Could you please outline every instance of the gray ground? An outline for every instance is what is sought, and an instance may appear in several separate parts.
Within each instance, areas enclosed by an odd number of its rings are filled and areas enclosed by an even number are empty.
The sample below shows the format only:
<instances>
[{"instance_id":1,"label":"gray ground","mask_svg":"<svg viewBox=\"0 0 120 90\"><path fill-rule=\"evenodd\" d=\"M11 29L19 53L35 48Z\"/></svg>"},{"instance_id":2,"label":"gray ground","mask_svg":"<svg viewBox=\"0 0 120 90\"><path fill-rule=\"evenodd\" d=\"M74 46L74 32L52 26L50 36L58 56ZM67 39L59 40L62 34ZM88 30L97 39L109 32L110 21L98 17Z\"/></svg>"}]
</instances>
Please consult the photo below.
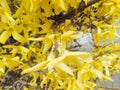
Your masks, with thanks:
<instances>
[{"instance_id":1,"label":"gray ground","mask_svg":"<svg viewBox=\"0 0 120 90\"><path fill-rule=\"evenodd\" d=\"M93 44L91 34L86 34L83 36L84 37L76 41L81 45L81 47L77 47L71 49L81 51L87 52L90 52L93 48ZM115 87L113 88L120 88L120 73L116 73L118 74L114 74L112 77L114 81L114 85L113 83L109 81L106 81L100 84L102 85L100 86L105 87L111 88ZM72 47L76 46L77 43L73 42L72 43L71 41L70 46L74 46ZM115 42L116 43L120 43L120 37L119 39L115 39L114 43ZM117 32L120 36L120 30L119 30ZM113 90L112 88L108 90ZM116 90L117 89L114 89L114 90ZM80 34L81 34L81 33L80 32ZM106 90L107 90L107 89L106 88ZM119 89L119 90L120 90L120 89Z\"/></svg>"}]
</instances>

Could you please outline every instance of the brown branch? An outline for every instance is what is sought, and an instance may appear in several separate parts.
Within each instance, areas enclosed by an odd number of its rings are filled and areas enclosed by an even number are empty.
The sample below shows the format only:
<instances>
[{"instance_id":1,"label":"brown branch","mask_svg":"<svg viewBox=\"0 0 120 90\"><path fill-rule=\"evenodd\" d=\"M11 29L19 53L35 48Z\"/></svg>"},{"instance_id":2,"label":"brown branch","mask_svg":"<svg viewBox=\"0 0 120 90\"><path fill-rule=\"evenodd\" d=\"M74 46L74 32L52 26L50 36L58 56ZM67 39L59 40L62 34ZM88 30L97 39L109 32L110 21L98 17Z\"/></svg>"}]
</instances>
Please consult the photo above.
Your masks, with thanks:
<instances>
[{"instance_id":1,"label":"brown branch","mask_svg":"<svg viewBox=\"0 0 120 90\"><path fill-rule=\"evenodd\" d=\"M64 16L62 13L58 15L52 16L54 17L50 17L47 19L51 19L57 21L54 23L58 24L62 23L66 20L64 19L69 19L74 18L74 17L76 14L76 9L74 9L72 10L66 14ZM90 0L86 5L85 2L82 0L80 3L78 8L77 9L77 13L80 12L84 11L86 8L102 0Z\"/></svg>"},{"instance_id":2,"label":"brown branch","mask_svg":"<svg viewBox=\"0 0 120 90\"><path fill-rule=\"evenodd\" d=\"M120 52L120 49L116 50L110 52L106 52L93 57L94 58L96 58L104 55L113 53L118 52Z\"/></svg>"}]
</instances>

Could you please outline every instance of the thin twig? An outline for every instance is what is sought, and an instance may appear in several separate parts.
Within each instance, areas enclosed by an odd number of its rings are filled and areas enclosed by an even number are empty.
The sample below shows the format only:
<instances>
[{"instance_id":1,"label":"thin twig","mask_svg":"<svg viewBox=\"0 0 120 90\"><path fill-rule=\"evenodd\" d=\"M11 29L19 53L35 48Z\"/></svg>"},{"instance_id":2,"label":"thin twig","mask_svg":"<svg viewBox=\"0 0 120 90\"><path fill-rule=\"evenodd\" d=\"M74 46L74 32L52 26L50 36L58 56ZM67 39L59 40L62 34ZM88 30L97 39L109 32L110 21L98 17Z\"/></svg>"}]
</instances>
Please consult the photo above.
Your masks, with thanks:
<instances>
[{"instance_id":1,"label":"thin twig","mask_svg":"<svg viewBox=\"0 0 120 90\"><path fill-rule=\"evenodd\" d=\"M60 20L63 19L61 20L70 19L72 16L73 18L76 14L76 9L74 9L68 13L64 15L57 15L53 17L49 17L52 19L56 20ZM81 0L81 4L80 2L79 6L77 10L77 13L80 12L84 11L86 8L100 1L101 0L90 0L86 5L83 0L82 2Z\"/></svg>"},{"instance_id":2,"label":"thin twig","mask_svg":"<svg viewBox=\"0 0 120 90\"><path fill-rule=\"evenodd\" d=\"M2 81L0 83L0 87L2 85L5 79L8 75L8 73L11 71L8 69L3 77Z\"/></svg>"},{"instance_id":3,"label":"thin twig","mask_svg":"<svg viewBox=\"0 0 120 90\"><path fill-rule=\"evenodd\" d=\"M106 54L112 54L110 53L120 52L120 49L116 50L110 52L106 52L93 57L94 58L96 58L102 56Z\"/></svg>"},{"instance_id":4,"label":"thin twig","mask_svg":"<svg viewBox=\"0 0 120 90\"><path fill-rule=\"evenodd\" d=\"M56 23L60 22L64 22L66 20L64 19L69 19L73 18L76 14L76 9L74 9L72 10L66 14L62 14L56 15L52 17L47 18L50 19L52 19L56 21ZM85 2L82 0L80 3L78 8L77 9L77 13L84 11L86 8L102 0L90 0L86 5Z\"/></svg>"}]
</instances>

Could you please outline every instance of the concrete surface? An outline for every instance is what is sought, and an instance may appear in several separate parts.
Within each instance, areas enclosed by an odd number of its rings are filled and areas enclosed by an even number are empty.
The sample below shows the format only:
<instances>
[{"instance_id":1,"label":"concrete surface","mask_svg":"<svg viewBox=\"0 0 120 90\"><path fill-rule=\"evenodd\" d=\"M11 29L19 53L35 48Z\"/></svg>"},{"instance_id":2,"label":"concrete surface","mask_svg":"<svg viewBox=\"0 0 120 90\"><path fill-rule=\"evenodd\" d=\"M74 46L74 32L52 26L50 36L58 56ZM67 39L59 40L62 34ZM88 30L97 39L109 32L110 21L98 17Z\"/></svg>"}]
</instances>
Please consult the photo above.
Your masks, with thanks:
<instances>
[{"instance_id":1,"label":"concrete surface","mask_svg":"<svg viewBox=\"0 0 120 90\"><path fill-rule=\"evenodd\" d=\"M91 37L91 34L90 33L83 35L83 37L81 39L79 39L77 41L81 46L80 47L74 47L75 46L78 44L76 42L73 41L73 42L70 43L70 46L73 46L74 48L72 48L72 50L76 50L76 51L90 52L93 49L93 42L92 42L92 37ZM101 85L102 87L113 88L114 87L114 88L120 88L120 72L116 74L114 74L112 77L114 81L114 83L110 82L110 81L105 81L101 83ZM120 38L114 40L115 43L120 43ZM117 30L117 32L120 35L120 30ZM109 89L109 90L113 90L113 89ZM114 90L116 90L116 89L114 89ZM81 33L80 33L81 34ZM107 89L106 90L107 90ZM118 90L118 89L117 89ZM120 89L119 89L120 90Z\"/></svg>"}]
</instances>

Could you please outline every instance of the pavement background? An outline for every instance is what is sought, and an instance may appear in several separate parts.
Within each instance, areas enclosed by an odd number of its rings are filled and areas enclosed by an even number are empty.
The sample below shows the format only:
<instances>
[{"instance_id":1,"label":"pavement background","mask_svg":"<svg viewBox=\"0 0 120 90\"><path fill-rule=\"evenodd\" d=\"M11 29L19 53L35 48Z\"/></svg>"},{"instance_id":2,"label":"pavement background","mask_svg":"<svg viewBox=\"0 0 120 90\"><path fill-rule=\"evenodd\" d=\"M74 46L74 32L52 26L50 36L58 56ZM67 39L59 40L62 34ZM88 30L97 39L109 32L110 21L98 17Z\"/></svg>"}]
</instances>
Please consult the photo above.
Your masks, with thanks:
<instances>
[{"instance_id":1,"label":"pavement background","mask_svg":"<svg viewBox=\"0 0 120 90\"><path fill-rule=\"evenodd\" d=\"M93 48L93 43L92 38L90 33L83 35L83 37L82 38L77 40L77 42L82 46L78 47L72 48L73 50L85 52L90 52ZM115 82L105 81L100 84L100 86L109 88L113 88L113 87L118 89L115 89L114 90L120 90L120 71L119 73L112 75L112 77L114 81ZM74 46L72 47L76 46L77 43L76 42L72 42L71 41L70 46ZM116 43L120 43L120 38L116 39L113 41ZM120 30L117 30L117 32L120 36ZM111 90L113 90L113 89L108 89ZM107 90L109 90L107 89L105 89Z\"/></svg>"}]
</instances>

